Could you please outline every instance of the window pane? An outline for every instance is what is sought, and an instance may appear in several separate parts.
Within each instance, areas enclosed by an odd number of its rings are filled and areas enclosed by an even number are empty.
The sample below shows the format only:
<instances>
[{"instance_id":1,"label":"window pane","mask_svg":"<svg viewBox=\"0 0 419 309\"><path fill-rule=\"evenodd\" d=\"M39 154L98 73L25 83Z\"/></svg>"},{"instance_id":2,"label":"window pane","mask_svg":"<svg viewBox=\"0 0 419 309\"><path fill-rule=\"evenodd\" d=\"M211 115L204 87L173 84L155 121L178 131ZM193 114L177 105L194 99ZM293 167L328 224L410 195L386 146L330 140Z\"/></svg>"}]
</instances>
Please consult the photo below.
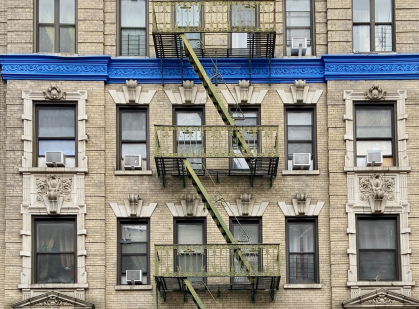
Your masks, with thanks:
<instances>
[{"instance_id":1,"label":"window pane","mask_svg":"<svg viewBox=\"0 0 419 309\"><path fill-rule=\"evenodd\" d=\"M38 148L39 152L38 155L43 156L44 156L46 151L61 151L66 156L75 156L75 141L73 140L39 140Z\"/></svg>"},{"instance_id":2,"label":"window pane","mask_svg":"<svg viewBox=\"0 0 419 309\"><path fill-rule=\"evenodd\" d=\"M312 153L312 144L310 143L288 143L288 154L291 155L294 153Z\"/></svg>"},{"instance_id":3,"label":"window pane","mask_svg":"<svg viewBox=\"0 0 419 309\"><path fill-rule=\"evenodd\" d=\"M55 31L54 27L43 26L39 26L39 40L38 44L39 48L39 52L55 52Z\"/></svg>"},{"instance_id":4,"label":"window pane","mask_svg":"<svg viewBox=\"0 0 419 309\"><path fill-rule=\"evenodd\" d=\"M375 51L392 51L392 26L390 25L376 25L375 28Z\"/></svg>"},{"instance_id":5,"label":"window pane","mask_svg":"<svg viewBox=\"0 0 419 309\"><path fill-rule=\"evenodd\" d=\"M296 224L290 223L289 226L289 252L314 252L314 228L313 224L308 224L300 223Z\"/></svg>"},{"instance_id":6,"label":"window pane","mask_svg":"<svg viewBox=\"0 0 419 309\"><path fill-rule=\"evenodd\" d=\"M60 52L63 53L75 53L75 27L60 27Z\"/></svg>"},{"instance_id":7,"label":"window pane","mask_svg":"<svg viewBox=\"0 0 419 309\"><path fill-rule=\"evenodd\" d=\"M37 230L37 252L65 252L74 251L74 223L70 222L49 223L45 222L36 222Z\"/></svg>"},{"instance_id":8,"label":"window pane","mask_svg":"<svg viewBox=\"0 0 419 309\"><path fill-rule=\"evenodd\" d=\"M147 157L147 150L146 145L144 142L143 144L137 143L124 143L120 146L122 146L121 153L122 159L126 154L137 155L141 155L141 159L146 159Z\"/></svg>"},{"instance_id":9,"label":"window pane","mask_svg":"<svg viewBox=\"0 0 419 309\"><path fill-rule=\"evenodd\" d=\"M55 0L39 0L39 4L38 8L39 14L39 23L54 23L54 8L55 10L54 4Z\"/></svg>"},{"instance_id":10,"label":"window pane","mask_svg":"<svg viewBox=\"0 0 419 309\"><path fill-rule=\"evenodd\" d=\"M121 29L121 56L146 56L146 29Z\"/></svg>"},{"instance_id":11,"label":"window pane","mask_svg":"<svg viewBox=\"0 0 419 309\"><path fill-rule=\"evenodd\" d=\"M369 0L353 0L353 21L356 22L369 22L370 20L370 5Z\"/></svg>"},{"instance_id":12,"label":"window pane","mask_svg":"<svg viewBox=\"0 0 419 309\"><path fill-rule=\"evenodd\" d=\"M296 27L294 26L303 27L310 27L310 12L293 12L287 11L286 16L287 27Z\"/></svg>"},{"instance_id":13,"label":"window pane","mask_svg":"<svg viewBox=\"0 0 419 309\"><path fill-rule=\"evenodd\" d=\"M234 224L233 229L233 235L238 242L244 244L255 244L259 243L259 224L255 223L249 223L241 222L241 226L238 224Z\"/></svg>"},{"instance_id":14,"label":"window pane","mask_svg":"<svg viewBox=\"0 0 419 309\"><path fill-rule=\"evenodd\" d=\"M147 251L147 244L145 243L134 243L130 244L122 244L122 253L138 253L136 254L145 253L146 255Z\"/></svg>"},{"instance_id":15,"label":"window pane","mask_svg":"<svg viewBox=\"0 0 419 309\"><path fill-rule=\"evenodd\" d=\"M392 110L390 109L381 110L377 109L356 109L356 136L365 138L372 137L370 138L385 137L392 137Z\"/></svg>"},{"instance_id":16,"label":"window pane","mask_svg":"<svg viewBox=\"0 0 419 309\"><path fill-rule=\"evenodd\" d=\"M360 280L367 280L376 281L377 276L381 276L380 279L381 281L388 280L397 280L396 251L359 251L359 274Z\"/></svg>"},{"instance_id":17,"label":"window pane","mask_svg":"<svg viewBox=\"0 0 419 309\"><path fill-rule=\"evenodd\" d=\"M256 24L255 18L256 16L255 12L255 7L248 7L248 6L244 4L239 4L241 5L231 5L231 25L234 27L244 27L255 26Z\"/></svg>"},{"instance_id":18,"label":"window pane","mask_svg":"<svg viewBox=\"0 0 419 309\"><path fill-rule=\"evenodd\" d=\"M202 125L202 113L200 112L196 112L190 111L192 112L176 112L176 124L179 125L188 125L192 126L195 125Z\"/></svg>"},{"instance_id":19,"label":"window pane","mask_svg":"<svg viewBox=\"0 0 419 309\"><path fill-rule=\"evenodd\" d=\"M203 244L203 224L190 224L184 223L186 224L178 224L177 226L178 238L177 240L178 244Z\"/></svg>"},{"instance_id":20,"label":"window pane","mask_svg":"<svg viewBox=\"0 0 419 309\"><path fill-rule=\"evenodd\" d=\"M289 259L289 270L290 276L289 274L290 283L314 283L315 279L314 254L290 254Z\"/></svg>"},{"instance_id":21,"label":"window pane","mask_svg":"<svg viewBox=\"0 0 419 309\"><path fill-rule=\"evenodd\" d=\"M312 124L312 113L310 112L287 112L288 121L288 125L308 125Z\"/></svg>"},{"instance_id":22,"label":"window pane","mask_svg":"<svg viewBox=\"0 0 419 309\"><path fill-rule=\"evenodd\" d=\"M232 112L231 113L232 117L238 119L235 119L236 125L240 126L253 125L251 126L258 125L258 112L256 111L242 111L242 113L234 111ZM244 119L243 117L244 115Z\"/></svg>"},{"instance_id":23,"label":"window pane","mask_svg":"<svg viewBox=\"0 0 419 309\"><path fill-rule=\"evenodd\" d=\"M124 274L127 270L141 270L146 273L148 269L147 256L122 256L122 266L121 270Z\"/></svg>"},{"instance_id":24,"label":"window pane","mask_svg":"<svg viewBox=\"0 0 419 309\"><path fill-rule=\"evenodd\" d=\"M291 140L311 140L312 138L312 127L310 126L289 126L288 129L288 139Z\"/></svg>"},{"instance_id":25,"label":"window pane","mask_svg":"<svg viewBox=\"0 0 419 309\"><path fill-rule=\"evenodd\" d=\"M75 23L75 0L60 0L60 23L73 24Z\"/></svg>"},{"instance_id":26,"label":"window pane","mask_svg":"<svg viewBox=\"0 0 419 309\"><path fill-rule=\"evenodd\" d=\"M247 48L248 46L248 41L247 43L248 35L247 33L232 33L231 36L232 40L231 45L232 48Z\"/></svg>"},{"instance_id":27,"label":"window pane","mask_svg":"<svg viewBox=\"0 0 419 309\"><path fill-rule=\"evenodd\" d=\"M61 108L59 109L39 109L38 120L38 137L75 137L75 108Z\"/></svg>"},{"instance_id":28,"label":"window pane","mask_svg":"<svg viewBox=\"0 0 419 309\"><path fill-rule=\"evenodd\" d=\"M392 22L392 0L375 0L375 22Z\"/></svg>"},{"instance_id":29,"label":"window pane","mask_svg":"<svg viewBox=\"0 0 419 309\"><path fill-rule=\"evenodd\" d=\"M133 242L147 242L148 238L147 237L147 225L133 224L121 224L121 235L122 239L130 239L132 243Z\"/></svg>"},{"instance_id":30,"label":"window pane","mask_svg":"<svg viewBox=\"0 0 419 309\"><path fill-rule=\"evenodd\" d=\"M122 136L122 140L146 140L146 113L132 112L121 112L121 120Z\"/></svg>"},{"instance_id":31,"label":"window pane","mask_svg":"<svg viewBox=\"0 0 419 309\"><path fill-rule=\"evenodd\" d=\"M37 254L37 283L75 283L75 274L76 272L74 258L74 254Z\"/></svg>"},{"instance_id":32,"label":"window pane","mask_svg":"<svg viewBox=\"0 0 419 309\"><path fill-rule=\"evenodd\" d=\"M358 220L359 236L358 234L359 249L395 249L397 243L396 239L397 235L396 224L396 220Z\"/></svg>"},{"instance_id":33,"label":"window pane","mask_svg":"<svg viewBox=\"0 0 419 309\"><path fill-rule=\"evenodd\" d=\"M353 25L353 51L356 52L369 52L370 50L370 26L366 25L358 26Z\"/></svg>"},{"instance_id":34,"label":"window pane","mask_svg":"<svg viewBox=\"0 0 419 309\"><path fill-rule=\"evenodd\" d=\"M196 27L199 25L200 17L199 11L197 5L191 5L187 7L183 6L177 6L176 11L176 20L177 26L182 27Z\"/></svg>"},{"instance_id":35,"label":"window pane","mask_svg":"<svg viewBox=\"0 0 419 309\"><path fill-rule=\"evenodd\" d=\"M133 0L121 0L121 27L146 27L146 20L145 1L143 0L131 1Z\"/></svg>"},{"instance_id":36,"label":"window pane","mask_svg":"<svg viewBox=\"0 0 419 309\"><path fill-rule=\"evenodd\" d=\"M289 11L310 11L310 0L286 0L286 10Z\"/></svg>"},{"instance_id":37,"label":"window pane","mask_svg":"<svg viewBox=\"0 0 419 309\"><path fill-rule=\"evenodd\" d=\"M367 150L381 150L383 151L383 155L388 156L392 155L392 145L391 141L359 141L356 143L357 151L357 156L366 156Z\"/></svg>"}]
</instances>

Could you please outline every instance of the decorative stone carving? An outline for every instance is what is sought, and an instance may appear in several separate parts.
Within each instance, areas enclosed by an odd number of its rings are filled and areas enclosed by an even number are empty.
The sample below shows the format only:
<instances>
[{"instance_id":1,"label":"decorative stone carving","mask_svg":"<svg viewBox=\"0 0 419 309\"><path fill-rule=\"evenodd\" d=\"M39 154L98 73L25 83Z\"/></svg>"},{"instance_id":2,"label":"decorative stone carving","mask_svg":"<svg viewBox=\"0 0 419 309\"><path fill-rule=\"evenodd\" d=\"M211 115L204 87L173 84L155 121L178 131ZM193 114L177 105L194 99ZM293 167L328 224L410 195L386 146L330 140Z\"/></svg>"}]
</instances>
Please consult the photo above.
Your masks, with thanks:
<instances>
[{"instance_id":1,"label":"decorative stone carving","mask_svg":"<svg viewBox=\"0 0 419 309\"><path fill-rule=\"evenodd\" d=\"M142 217L147 218L151 216L155 209L158 203L151 203L148 205L144 205L143 200L137 195L133 194L129 194L127 199L125 200L123 205L119 205L116 203L110 203L110 205L115 214L116 217Z\"/></svg>"},{"instance_id":2,"label":"decorative stone carving","mask_svg":"<svg viewBox=\"0 0 419 309\"><path fill-rule=\"evenodd\" d=\"M221 92L226 100L228 104L238 104L242 103L253 104L261 104L268 91L267 89L263 89L259 91L255 91L254 86L250 86L250 81L246 80L239 80L238 85L234 86L233 92L228 89L222 89Z\"/></svg>"},{"instance_id":3,"label":"decorative stone carving","mask_svg":"<svg viewBox=\"0 0 419 309\"><path fill-rule=\"evenodd\" d=\"M47 100L59 100L66 99L66 92L62 92L59 87L55 86L57 85L52 85L46 90L48 91L43 91L43 93L46 101Z\"/></svg>"},{"instance_id":4,"label":"decorative stone carving","mask_svg":"<svg viewBox=\"0 0 419 309\"><path fill-rule=\"evenodd\" d=\"M127 209L129 212L130 216L135 216L138 214L136 213L141 213L142 200L141 200L139 196L134 194L130 194L129 196L128 194L128 200L129 208Z\"/></svg>"},{"instance_id":5,"label":"decorative stone carving","mask_svg":"<svg viewBox=\"0 0 419 309\"><path fill-rule=\"evenodd\" d=\"M292 199L293 207L294 205L294 210L296 215L306 215L309 209L311 199L307 197L306 193L301 192L296 194L296 198Z\"/></svg>"},{"instance_id":6,"label":"decorative stone carving","mask_svg":"<svg viewBox=\"0 0 419 309\"><path fill-rule=\"evenodd\" d=\"M249 216L256 217L263 216L264 211L265 211L269 204L269 202L264 202L261 200L256 200L251 194L245 193L240 195L240 198L236 199L236 203L231 203L223 201L221 204L230 217L237 216L235 217L242 216Z\"/></svg>"},{"instance_id":7,"label":"decorative stone carving","mask_svg":"<svg viewBox=\"0 0 419 309\"><path fill-rule=\"evenodd\" d=\"M66 294L59 293L55 291L50 291L39 295L28 298L12 305L13 308L29 308L48 307L59 308L63 307L80 308L86 308L93 309L95 306L91 303L84 300L67 295L68 291L66 291Z\"/></svg>"},{"instance_id":8,"label":"decorative stone carving","mask_svg":"<svg viewBox=\"0 0 419 309\"><path fill-rule=\"evenodd\" d=\"M400 304L400 302L389 298L384 295L380 295L375 298L368 300L362 303L365 304Z\"/></svg>"},{"instance_id":9,"label":"decorative stone carving","mask_svg":"<svg viewBox=\"0 0 419 309\"><path fill-rule=\"evenodd\" d=\"M198 206L200 200L198 199L200 198L195 198L195 195L191 194L186 194L184 198L185 199L181 201L182 205L183 205L184 202L186 205L186 215L189 216L193 216L195 212L196 214L196 209Z\"/></svg>"},{"instance_id":10,"label":"decorative stone carving","mask_svg":"<svg viewBox=\"0 0 419 309\"><path fill-rule=\"evenodd\" d=\"M185 103L189 104L192 103L192 90L194 83L195 82L191 81L187 80L188 81L183 81L184 97L184 99Z\"/></svg>"},{"instance_id":11,"label":"decorative stone carving","mask_svg":"<svg viewBox=\"0 0 419 309\"><path fill-rule=\"evenodd\" d=\"M240 81L239 79L240 97L240 103L248 103L249 95L249 89L250 81L242 80Z\"/></svg>"},{"instance_id":12,"label":"decorative stone carving","mask_svg":"<svg viewBox=\"0 0 419 309\"><path fill-rule=\"evenodd\" d=\"M290 92L285 92L285 90L279 89L277 91L280 97L284 104L295 104L299 103L310 104L316 104L319 100L323 92L323 90L310 91L310 86L307 85L305 80L295 80L294 85L290 86Z\"/></svg>"},{"instance_id":13,"label":"decorative stone carving","mask_svg":"<svg viewBox=\"0 0 419 309\"><path fill-rule=\"evenodd\" d=\"M132 80L126 80L126 84L128 95L128 103L135 103L136 97L137 82L138 81L130 79Z\"/></svg>"},{"instance_id":14,"label":"decorative stone carving","mask_svg":"<svg viewBox=\"0 0 419 309\"><path fill-rule=\"evenodd\" d=\"M44 301L39 303L36 303L33 305L43 307L60 306L73 306L73 304L65 301L63 301L57 298L58 297L54 295L50 295L47 300Z\"/></svg>"},{"instance_id":15,"label":"decorative stone carving","mask_svg":"<svg viewBox=\"0 0 419 309\"><path fill-rule=\"evenodd\" d=\"M207 100L207 95L206 90L198 92L198 86L192 81L187 80L183 82L182 86L178 88L180 92L174 92L176 91L166 89L164 90L168 98L172 104L205 104Z\"/></svg>"},{"instance_id":16,"label":"decorative stone carving","mask_svg":"<svg viewBox=\"0 0 419 309\"><path fill-rule=\"evenodd\" d=\"M358 296L352 294L353 298L349 300L342 303L342 308L366 308L364 307L373 308L393 308L391 307L400 308L418 308L419 304L418 300L399 292L405 292L394 287L389 288L377 288L373 289L369 288L365 291L371 291ZM409 293L410 295L410 288Z\"/></svg>"},{"instance_id":17,"label":"decorative stone carving","mask_svg":"<svg viewBox=\"0 0 419 309\"><path fill-rule=\"evenodd\" d=\"M196 195L190 194L186 194L180 202L170 203L165 203L174 217L206 217L208 213L207 209L205 208L203 203L201 203L200 199L195 196Z\"/></svg>"},{"instance_id":18,"label":"decorative stone carving","mask_svg":"<svg viewBox=\"0 0 419 309\"><path fill-rule=\"evenodd\" d=\"M323 207L325 202L318 201L316 204L310 205L311 199L307 197L307 194L303 192L299 192L292 200L292 205L288 205L284 202L278 202L278 204L285 216L318 216Z\"/></svg>"},{"instance_id":19,"label":"decorative stone carving","mask_svg":"<svg viewBox=\"0 0 419 309\"><path fill-rule=\"evenodd\" d=\"M59 177L55 175L47 175L46 179L42 178L36 178L37 202L44 202L47 208L48 213L53 214L58 213L64 201L67 202L72 202L72 178L65 178Z\"/></svg>"},{"instance_id":20,"label":"decorative stone carving","mask_svg":"<svg viewBox=\"0 0 419 309\"><path fill-rule=\"evenodd\" d=\"M251 196L251 194L249 194L245 193L240 196L241 202L242 215L248 216L249 214L249 207Z\"/></svg>"},{"instance_id":21,"label":"decorative stone carving","mask_svg":"<svg viewBox=\"0 0 419 309\"><path fill-rule=\"evenodd\" d=\"M374 85L366 92L365 93L365 99L372 100L384 100L386 96L387 92L382 90L378 85Z\"/></svg>"},{"instance_id":22,"label":"decorative stone carving","mask_svg":"<svg viewBox=\"0 0 419 309\"><path fill-rule=\"evenodd\" d=\"M373 212L382 212L384 207L383 201L387 200L390 201L394 201L395 181L395 177L385 177L382 175L375 174L371 176L359 177L360 201L367 201L370 203Z\"/></svg>"}]
</instances>

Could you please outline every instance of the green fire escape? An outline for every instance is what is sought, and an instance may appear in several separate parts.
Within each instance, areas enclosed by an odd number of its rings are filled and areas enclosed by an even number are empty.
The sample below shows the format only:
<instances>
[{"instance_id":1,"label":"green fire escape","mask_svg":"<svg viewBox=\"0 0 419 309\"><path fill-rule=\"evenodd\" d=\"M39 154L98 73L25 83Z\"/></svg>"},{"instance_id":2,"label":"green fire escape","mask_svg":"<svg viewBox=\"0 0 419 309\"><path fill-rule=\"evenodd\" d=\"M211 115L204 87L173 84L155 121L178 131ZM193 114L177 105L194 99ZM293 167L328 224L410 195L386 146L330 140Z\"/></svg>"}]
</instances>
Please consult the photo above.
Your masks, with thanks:
<instances>
[{"instance_id":1,"label":"green fire escape","mask_svg":"<svg viewBox=\"0 0 419 309\"><path fill-rule=\"evenodd\" d=\"M250 289L253 301L257 290L269 290L272 301L279 284L279 245L257 244L240 244L233 236L217 209L216 204L200 180L198 176L215 176L218 182L220 176L249 176L252 186L254 177L264 177L269 179L271 184L277 172L278 162L278 126L237 126L220 97L213 83L198 58L210 58L214 65L213 72L223 80L213 59L217 57L249 57L249 78L251 74L251 59L256 58L269 58L273 58L275 43L275 1L153 1L152 5L153 21L153 36L156 55L162 62L162 78L164 83L164 60L168 58L180 58L183 79L183 57L188 59L225 125L221 126L177 126L163 125L155 126L155 159L158 173L164 187L168 176L174 176L183 179L184 185L189 178L227 244L194 246L176 245L155 245L155 279L157 289L165 301L169 291L183 291L185 299L189 293L199 308L206 308L196 292L197 286L192 278L201 278L207 290L210 285L219 294L222 287L227 286L231 289ZM202 42L203 35L241 33L248 41L240 48L205 47ZM175 266L176 255L189 256L191 264L195 262L197 256L205 256L205 267L201 265L200 270L190 268L181 270ZM239 160L247 167L240 169L231 168L233 160ZM221 164L214 163L218 159L228 163L226 168L220 168ZM210 282L206 280L210 277L221 278ZM196 144L205 142L205 148ZM188 152L181 152L186 148L179 145L187 146Z\"/></svg>"}]
</instances>

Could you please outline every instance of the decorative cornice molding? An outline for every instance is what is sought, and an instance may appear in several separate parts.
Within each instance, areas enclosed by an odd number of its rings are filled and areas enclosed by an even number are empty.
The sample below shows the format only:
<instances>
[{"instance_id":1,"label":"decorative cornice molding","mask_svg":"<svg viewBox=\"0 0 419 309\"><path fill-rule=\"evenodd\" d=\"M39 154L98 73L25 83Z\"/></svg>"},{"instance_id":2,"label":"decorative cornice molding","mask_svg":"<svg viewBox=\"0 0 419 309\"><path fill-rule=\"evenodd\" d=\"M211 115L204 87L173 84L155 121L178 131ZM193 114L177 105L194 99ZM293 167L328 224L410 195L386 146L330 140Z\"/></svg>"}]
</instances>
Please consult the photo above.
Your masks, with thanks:
<instances>
[{"instance_id":1,"label":"decorative cornice molding","mask_svg":"<svg viewBox=\"0 0 419 309\"><path fill-rule=\"evenodd\" d=\"M64 307L93 309L95 307L94 304L86 301L69 296L65 294L59 293L52 291L33 297L24 300L19 302L12 305L13 308L22 308L45 307L52 307L56 308L60 307Z\"/></svg>"},{"instance_id":2,"label":"decorative cornice molding","mask_svg":"<svg viewBox=\"0 0 419 309\"><path fill-rule=\"evenodd\" d=\"M384 288L380 288L372 291L363 295L356 297L342 303L342 308L362 308L366 307L373 308L383 308L381 307L389 308L393 307L398 308L402 307L405 308L419 308L419 300L395 292Z\"/></svg>"}]
</instances>

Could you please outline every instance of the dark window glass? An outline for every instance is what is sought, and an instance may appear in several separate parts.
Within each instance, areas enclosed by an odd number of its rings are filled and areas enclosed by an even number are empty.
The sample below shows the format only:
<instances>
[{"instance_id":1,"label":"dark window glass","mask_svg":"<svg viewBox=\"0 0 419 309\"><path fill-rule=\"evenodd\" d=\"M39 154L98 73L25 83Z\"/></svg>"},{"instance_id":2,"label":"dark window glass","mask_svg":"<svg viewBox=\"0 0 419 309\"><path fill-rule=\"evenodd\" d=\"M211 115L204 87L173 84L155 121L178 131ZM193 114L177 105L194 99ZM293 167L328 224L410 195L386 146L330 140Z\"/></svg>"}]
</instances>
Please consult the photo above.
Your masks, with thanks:
<instances>
[{"instance_id":1,"label":"dark window glass","mask_svg":"<svg viewBox=\"0 0 419 309\"><path fill-rule=\"evenodd\" d=\"M293 37L295 42L298 41L298 42L307 41L307 46L306 50L302 55L310 56L313 55L313 42L312 35L313 37L312 20L313 19L312 12L312 0L285 0L285 30L286 34L285 38L286 54L288 56L298 56L298 52L292 46Z\"/></svg>"},{"instance_id":2,"label":"dark window glass","mask_svg":"<svg viewBox=\"0 0 419 309\"><path fill-rule=\"evenodd\" d=\"M397 225L397 219L395 218L378 219L366 218L358 218L358 232L357 230L358 241L359 279L362 280L374 281L379 280L398 280L398 244L397 240L398 236Z\"/></svg>"},{"instance_id":3,"label":"dark window glass","mask_svg":"<svg viewBox=\"0 0 419 309\"><path fill-rule=\"evenodd\" d=\"M299 109L286 109L286 125L287 147L287 166L288 170L293 170L293 165L292 161L294 153L307 153L311 154L310 166L310 170L312 170L314 166L313 162L315 162L315 152L314 109Z\"/></svg>"},{"instance_id":4,"label":"dark window glass","mask_svg":"<svg viewBox=\"0 0 419 309\"><path fill-rule=\"evenodd\" d=\"M142 270L143 279L142 284L149 284L149 230L147 222L137 222L119 221L119 235L120 235L118 244L119 246L119 276L120 284L128 284L126 280L126 270Z\"/></svg>"},{"instance_id":5,"label":"dark window glass","mask_svg":"<svg viewBox=\"0 0 419 309\"><path fill-rule=\"evenodd\" d=\"M76 276L77 272L76 265L76 249L75 226L75 219L69 219L57 220L35 219L35 250L36 254L35 259L36 270L35 283L72 283L76 282Z\"/></svg>"},{"instance_id":6,"label":"dark window glass","mask_svg":"<svg viewBox=\"0 0 419 309\"><path fill-rule=\"evenodd\" d=\"M394 51L393 42L394 33L393 24L393 5L392 0L353 0L353 52Z\"/></svg>"},{"instance_id":7,"label":"dark window glass","mask_svg":"<svg viewBox=\"0 0 419 309\"><path fill-rule=\"evenodd\" d=\"M65 161L67 167L75 167L76 149L76 106L55 106L37 105L36 110L37 120L36 118L37 136L37 150L38 164L42 165L41 161L42 161L46 151L52 151L63 152L66 162Z\"/></svg>"},{"instance_id":8,"label":"dark window glass","mask_svg":"<svg viewBox=\"0 0 419 309\"><path fill-rule=\"evenodd\" d=\"M38 0L38 51L40 52L75 53L76 47L76 0Z\"/></svg>"},{"instance_id":9,"label":"dark window glass","mask_svg":"<svg viewBox=\"0 0 419 309\"><path fill-rule=\"evenodd\" d=\"M366 156L368 151L373 150L381 150L383 154L383 165L388 166L392 166L395 164L394 155L394 140L393 115L394 111L392 105L382 106L375 106L355 105L355 112L356 160L356 166L366 166L367 164Z\"/></svg>"},{"instance_id":10,"label":"dark window glass","mask_svg":"<svg viewBox=\"0 0 419 309\"><path fill-rule=\"evenodd\" d=\"M305 283L317 283L317 239L316 222L313 220L302 220L298 221L294 220L287 220L287 226L288 240L287 244L288 252L288 283L294 284Z\"/></svg>"},{"instance_id":11,"label":"dark window glass","mask_svg":"<svg viewBox=\"0 0 419 309\"><path fill-rule=\"evenodd\" d=\"M147 4L146 0L138 0L134 1L130 0L120 0L120 24L121 46L121 56L147 56Z\"/></svg>"}]
</instances>

